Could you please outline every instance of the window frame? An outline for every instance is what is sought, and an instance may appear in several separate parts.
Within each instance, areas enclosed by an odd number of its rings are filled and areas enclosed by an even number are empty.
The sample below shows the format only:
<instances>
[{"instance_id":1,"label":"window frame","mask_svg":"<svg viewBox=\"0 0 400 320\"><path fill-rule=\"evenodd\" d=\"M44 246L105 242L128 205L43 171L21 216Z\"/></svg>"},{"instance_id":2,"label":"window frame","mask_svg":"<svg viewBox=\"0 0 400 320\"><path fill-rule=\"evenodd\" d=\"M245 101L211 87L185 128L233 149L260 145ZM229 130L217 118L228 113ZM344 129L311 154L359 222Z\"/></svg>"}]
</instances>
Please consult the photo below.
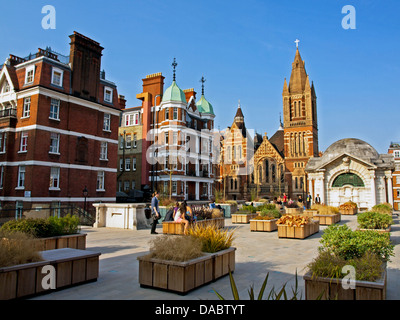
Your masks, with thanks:
<instances>
[{"instance_id":1,"label":"window frame","mask_svg":"<svg viewBox=\"0 0 400 320\"><path fill-rule=\"evenodd\" d=\"M28 85L33 83L34 82L35 74L35 65L32 65L25 68L25 85ZM30 78L29 73L32 72L32 80L30 81L27 80Z\"/></svg>"},{"instance_id":2,"label":"window frame","mask_svg":"<svg viewBox=\"0 0 400 320\"><path fill-rule=\"evenodd\" d=\"M29 118L30 116L31 97L25 97L23 101L23 106L22 115L21 119L25 118Z\"/></svg>"},{"instance_id":3,"label":"window frame","mask_svg":"<svg viewBox=\"0 0 400 320\"><path fill-rule=\"evenodd\" d=\"M50 177L49 190L60 190L60 167L51 167L50 170Z\"/></svg>"},{"instance_id":4,"label":"window frame","mask_svg":"<svg viewBox=\"0 0 400 320\"><path fill-rule=\"evenodd\" d=\"M19 153L23 153L27 152L28 140L28 136L29 136L27 131L22 131L21 133L20 142L20 146Z\"/></svg>"},{"instance_id":5,"label":"window frame","mask_svg":"<svg viewBox=\"0 0 400 320\"><path fill-rule=\"evenodd\" d=\"M56 86L59 87L63 87L63 77L64 71L61 69L54 67L52 67L52 73L51 80L51 84ZM55 83L55 73L59 73L60 74L59 81L60 79L59 83Z\"/></svg>"},{"instance_id":6,"label":"window frame","mask_svg":"<svg viewBox=\"0 0 400 320\"><path fill-rule=\"evenodd\" d=\"M96 189L97 192L104 192L105 190L105 171L97 171Z\"/></svg>"},{"instance_id":7,"label":"window frame","mask_svg":"<svg viewBox=\"0 0 400 320\"><path fill-rule=\"evenodd\" d=\"M109 113L104 113L103 124L103 131L110 132L111 132L111 114Z\"/></svg>"},{"instance_id":8,"label":"window frame","mask_svg":"<svg viewBox=\"0 0 400 320\"><path fill-rule=\"evenodd\" d=\"M61 102L59 99L51 98L50 105L49 119L56 120L60 120L60 106Z\"/></svg>"},{"instance_id":9,"label":"window frame","mask_svg":"<svg viewBox=\"0 0 400 320\"><path fill-rule=\"evenodd\" d=\"M100 160L104 161L108 161L108 145L107 141L101 141L100 144Z\"/></svg>"},{"instance_id":10,"label":"window frame","mask_svg":"<svg viewBox=\"0 0 400 320\"><path fill-rule=\"evenodd\" d=\"M19 166L18 167L18 176L17 185L16 189L25 189L25 183L26 167L25 165L21 165ZM22 185L21 183L22 180Z\"/></svg>"},{"instance_id":11,"label":"window frame","mask_svg":"<svg viewBox=\"0 0 400 320\"><path fill-rule=\"evenodd\" d=\"M110 87L105 86L104 89L104 100L105 102L110 103L112 104L113 100L113 89ZM106 99L107 95L107 91L111 92L110 93L109 95L110 99Z\"/></svg>"},{"instance_id":12,"label":"window frame","mask_svg":"<svg viewBox=\"0 0 400 320\"><path fill-rule=\"evenodd\" d=\"M60 134L56 132L51 132L50 135L50 146L49 153L52 154L60 154L59 150L60 144ZM53 144L53 141L56 141L56 144Z\"/></svg>"}]
</instances>

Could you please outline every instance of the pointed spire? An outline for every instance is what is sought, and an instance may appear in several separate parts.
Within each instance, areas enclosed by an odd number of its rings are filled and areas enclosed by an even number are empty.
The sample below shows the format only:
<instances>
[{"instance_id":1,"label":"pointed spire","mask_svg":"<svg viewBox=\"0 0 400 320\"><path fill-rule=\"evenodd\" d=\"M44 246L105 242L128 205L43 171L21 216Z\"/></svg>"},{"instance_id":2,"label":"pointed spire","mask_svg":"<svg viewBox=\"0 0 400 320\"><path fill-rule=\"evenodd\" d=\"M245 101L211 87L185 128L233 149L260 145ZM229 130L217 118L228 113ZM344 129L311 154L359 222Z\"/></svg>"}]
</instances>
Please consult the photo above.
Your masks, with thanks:
<instances>
[{"instance_id":1,"label":"pointed spire","mask_svg":"<svg viewBox=\"0 0 400 320\"><path fill-rule=\"evenodd\" d=\"M176 61L176 58L174 58L174 60L172 64L173 70L173 81L177 80L176 79L176 66L178 65Z\"/></svg>"},{"instance_id":2,"label":"pointed spire","mask_svg":"<svg viewBox=\"0 0 400 320\"><path fill-rule=\"evenodd\" d=\"M305 69L305 65L300 55L299 49L297 47L294 61L292 64L292 71L289 83L289 89L291 93L301 92L305 89L307 74Z\"/></svg>"},{"instance_id":3,"label":"pointed spire","mask_svg":"<svg viewBox=\"0 0 400 320\"><path fill-rule=\"evenodd\" d=\"M244 120L244 116L241 109L240 98L238 101L238 106L236 114L234 120L237 121L242 121Z\"/></svg>"},{"instance_id":4,"label":"pointed spire","mask_svg":"<svg viewBox=\"0 0 400 320\"><path fill-rule=\"evenodd\" d=\"M283 92L284 94L289 92L286 78L284 78L284 83Z\"/></svg>"}]
</instances>

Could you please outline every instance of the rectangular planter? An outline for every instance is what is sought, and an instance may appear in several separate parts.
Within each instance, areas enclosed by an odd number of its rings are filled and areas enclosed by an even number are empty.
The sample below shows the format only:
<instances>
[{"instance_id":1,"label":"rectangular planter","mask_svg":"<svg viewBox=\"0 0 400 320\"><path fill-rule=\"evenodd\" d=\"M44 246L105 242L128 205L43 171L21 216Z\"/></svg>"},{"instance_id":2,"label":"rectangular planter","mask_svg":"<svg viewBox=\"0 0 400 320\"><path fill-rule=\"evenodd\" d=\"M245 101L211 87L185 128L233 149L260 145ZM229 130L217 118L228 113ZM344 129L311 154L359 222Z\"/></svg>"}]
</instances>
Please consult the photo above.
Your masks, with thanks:
<instances>
[{"instance_id":1,"label":"rectangular planter","mask_svg":"<svg viewBox=\"0 0 400 320\"><path fill-rule=\"evenodd\" d=\"M0 300L6 300L32 296L40 294L52 292L52 289L43 289L42 284L42 279L47 275L47 271L42 274L42 267L49 265L55 267L56 290L69 286L97 280L99 272L99 259L100 253L82 250L67 248L62 249L58 249L43 251L41 253L43 261L36 262L0 268Z\"/></svg>"},{"instance_id":2,"label":"rectangular planter","mask_svg":"<svg viewBox=\"0 0 400 320\"><path fill-rule=\"evenodd\" d=\"M238 213L232 215L232 223L245 224L250 223L250 220L259 215L256 213L242 214Z\"/></svg>"},{"instance_id":3,"label":"rectangular planter","mask_svg":"<svg viewBox=\"0 0 400 320\"><path fill-rule=\"evenodd\" d=\"M314 234L319 232L319 221L313 221L313 223L307 224L299 227L284 225L278 225L278 238L282 238L304 239Z\"/></svg>"},{"instance_id":4,"label":"rectangular planter","mask_svg":"<svg viewBox=\"0 0 400 320\"><path fill-rule=\"evenodd\" d=\"M218 203L217 204L216 202L216 207L221 206L222 209L224 209L224 217L229 217L237 211L237 204Z\"/></svg>"},{"instance_id":5,"label":"rectangular planter","mask_svg":"<svg viewBox=\"0 0 400 320\"><path fill-rule=\"evenodd\" d=\"M318 214L318 210L311 209L307 209L303 211L302 215L312 218L313 216Z\"/></svg>"},{"instance_id":6,"label":"rectangular planter","mask_svg":"<svg viewBox=\"0 0 400 320\"><path fill-rule=\"evenodd\" d=\"M313 220L318 220L321 226L322 225L331 225L337 223L341 221L341 214L339 213L340 214L323 215L317 214L313 216Z\"/></svg>"},{"instance_id":7,"label":"rectangular planter","mask_svg":"<svg viewBox=\"0 0 400 320\"><path fill-rule=\"evenodd\" d=\"M300 208L289 208L285 207L285 214L297 215L302 214L303 210L303 209L299 207Z\"/></svg>"},{"instance_id":8,"label":"rectangular planter","mask_svg":"<svg viewBox=\"0 0 400 320\"><path fill-rule=\"evenodd\" d=\"M313 277L310 271L303 276L305 283L305 300L314 300L322 294L322 299L354 300L385 300L386 298L387 276L386 267L384 267L380 278L375 282L355 280L355 289L347 288L349 289L344 289L342 285L341 279L332 278L334 279L319 277Z\"/></svg>"},{"instance_id":9,"label":"rectangular planter","mask_svg":"<svg viewBox=\"0 0 400 320\"><path fill-rule=\"evenodd\" d=\"M254 219L250 220L250 231L270 232L278 229L276 222L279 219L261 220L252 220Z\"/></svg>"},{"instance_id":10,"label":"rectangular planter","mask_svg":"<svg viewBox=\"0 0 400 320\"><path fill-rule=\"evenodd\" d=\"M233 247L216 253L206 253L201 257L184 262L180 262L155 259L149 259L144 256L138 257L139 263L139 282L142 287L147 287L157 289L161 289L184 294L194 289L228 274L230 270L232 273L235 269L235 252L236 248Z\"/></svg>"},{"instance_id":11,"label":"rectangular planter","mask_svg":"<svg viewBox=\"0 0 400 320\"><path fill-rule=\"evenodd\" d=\"M184 223L180 222L168 221L166 221L162 223L163 229L163 233L166 234L183 235L184 233ZM203 226L214 225L218 227L216 228L224 228L225 226L225 219L223 218L214 218L216 219L211 219L201 220L196 222L196 225Z\"/></svg>"},{"instance_id":12,"label":"rectangular planter","mask_svg":"<svg viewBox=\"0 0 400 320\"><path fill-rule=\"evenodd\" d=\"M75 234L59 236L44 238L38 238L39 251L40 250L42 251L49 250L65 248L84 250L86 249L86 238L87 234L83 234L79 233L80 234Z\"/></svg>"},{"instance_id":13,"label":"rectangular planter","mask_svg":"<svg viewBox=\"0 0 400 320\"><path fill-rule=\"evenodd\" d=\"M347 209L340 209L339 207L339 212L344 215L353 215L357 214L358 210L357 208Z\"/></svg>"}]
</instances>

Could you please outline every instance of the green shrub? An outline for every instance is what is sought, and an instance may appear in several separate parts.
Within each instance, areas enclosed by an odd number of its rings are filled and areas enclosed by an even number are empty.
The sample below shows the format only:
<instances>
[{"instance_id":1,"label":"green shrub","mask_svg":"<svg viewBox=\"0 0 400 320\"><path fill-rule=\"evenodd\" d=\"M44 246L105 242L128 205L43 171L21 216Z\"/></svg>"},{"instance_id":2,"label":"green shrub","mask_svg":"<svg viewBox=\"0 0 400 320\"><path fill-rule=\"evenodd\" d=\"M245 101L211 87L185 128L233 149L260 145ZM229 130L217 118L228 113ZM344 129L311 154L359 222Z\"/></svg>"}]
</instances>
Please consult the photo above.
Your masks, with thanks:
<instances>
[{"instance_id":1,"label":"green shrub","mask_svg":"<svg viewBox=\"0 0 400 320\"><path fill-rule=\"evenodd\" d=\"M346 260L338 256L331 254L330 252L324 251L319 254L308 266L309 270L312 272L313 276L342 279L347 273L342 273L342 268L347 265L350 265L354 267L356 271L356 280L371 281L376 281L380 277L382 270L382 261L377 255L368 251L363 254L363 256Z\"/></svg>"},{"instance_id":2,"label":"green shrub","mask_svg":"<svg viewBox=\"0 0 400 320\"><path fill-rule=\"evenodd\" d=\"M275 218L280 218L281 216L281 214L279 210L274 206L274 208L273 209L269 209L265 208L262 209L260 214L262 217L267 216Z\"/></svg>"},{"instance_id":3,"label":"green shrub","mask_svg":"<svg viewBox=\"0 0 400 320\"><path fill-rule=\"evenodd\" d=\"M357 220L359 224L359 228L364 229L386 229L393 224L393 220L392 217L387 214L370 211L366 212L364 212L359 214L357 218Z\"/></svg>"},{"instance_id":4,"label":"green shrub","mask_svg":"<svg viewBox=\"0 0 400 320\"><path fill-rule=\"evenodd\" d=\"M17 231L29 234L36 238L41 238L64 235L70 234L74 234L79 232L79 217L75 216L67 215L61 218L55 217L51 217L47 219L39 218L29 218L25 219L13 220L9 221L2 225L1 230L6 231L13 232L17 232Z\"/></svg>"},{"instance_id":5,"label":"green shrub","mask_svg":"<svg viewBox=\"0 0 400 320\"><path fill-rule=\"evenodd\" d=\"M375 232L371 230L363 231L353 231L346 225L332 225L325 229L324 233L321 238L320 242L323 246L319 248L320 252L325 251L329 252L345 260L348 260L361 257L368 251L377 255L383 261L390 261L390 257L394 255L394 245L392 245L388 234Z\"/></svg>"},{"instance_id":6,"label":"green shrub","mask_svg":"<svg viewBox=\"0 0 400 320\"><path fill-rule=\"evenodd\" d=\"M240 213L256 213L258 211L257 207L256 207L249 205L245 205L237 212Z\"/></svg>"},{"instance_id":7,"label":"green shrub","mask_svg":"<svg viewBox=\"0 0 400 320\"><path fill-rule=\"evenodd\" d=\"M391 205L387 203L381 203L383 204L378 204L374 206L373 206L371 211L379 213L387 214L391 215L393 211L393 209Z\"/></svg>"}]
</instances>

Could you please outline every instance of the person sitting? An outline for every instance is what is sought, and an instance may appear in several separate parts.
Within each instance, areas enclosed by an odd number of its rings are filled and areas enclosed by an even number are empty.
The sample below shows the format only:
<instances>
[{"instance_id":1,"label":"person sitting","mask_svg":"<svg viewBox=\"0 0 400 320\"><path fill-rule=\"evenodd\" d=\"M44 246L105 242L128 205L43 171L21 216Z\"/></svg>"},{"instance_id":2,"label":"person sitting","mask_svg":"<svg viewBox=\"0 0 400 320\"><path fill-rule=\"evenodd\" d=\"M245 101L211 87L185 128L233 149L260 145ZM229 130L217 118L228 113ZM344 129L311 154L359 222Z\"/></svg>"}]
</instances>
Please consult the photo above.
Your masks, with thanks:
<instances>
[{"instance_id":1,"label":"person sitting","mask_svg":"<svg viewBox=\"0 0 400 320\"><path fill-rule=\"evenodd\" d=\"M186 205L183 203L182 203L179 208L176 212L174 217L174 221L178 223L184 222L183 223L185 224L184 231L185 236L188 232L189 221L185 218L186 209Z\"/></svg>"},{"instance_id":2,"label":"person sitting","mask_svg":"<svg viewBox=\"0 0 400 320\"><path fill-rule=\"evenodd\" d=\"M211 201L213 202L210 202L209 208L212 209L213 209L217 208L215 202L216 201Z\"/></svg>"}]
</instances>

